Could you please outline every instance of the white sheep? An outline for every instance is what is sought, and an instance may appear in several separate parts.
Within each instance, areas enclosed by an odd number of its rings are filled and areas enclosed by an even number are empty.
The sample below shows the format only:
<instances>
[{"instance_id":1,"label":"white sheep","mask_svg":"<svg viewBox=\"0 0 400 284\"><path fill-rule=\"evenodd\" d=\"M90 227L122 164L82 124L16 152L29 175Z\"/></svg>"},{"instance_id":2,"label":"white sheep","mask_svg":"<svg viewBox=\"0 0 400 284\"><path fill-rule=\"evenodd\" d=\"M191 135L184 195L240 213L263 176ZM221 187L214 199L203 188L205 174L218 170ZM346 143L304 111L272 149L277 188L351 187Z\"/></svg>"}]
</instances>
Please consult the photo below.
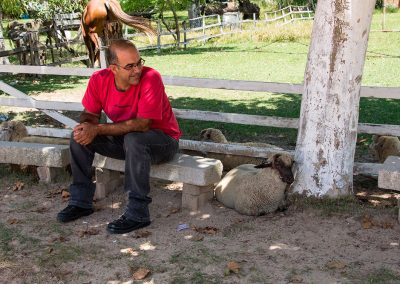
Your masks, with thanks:
<instances>
[{"instance_id":1,"label":"white sheep","mask_svg":"<svg viewBox=\"0 0 400 284\"><path fill-rule=\"evenodd\" d=\"M257 142L253 142L237 143L229 142L224 135L221 130L213 128L208 128L202 130L200 134L200 140L206 142L222 143L224 144L241 145L255 147L263 147L268 148L275 151L283 151L283 149L273 145L265 143ZM229 170L243 164L259 164L261 163L266 159L262 158L252 157L228 154L214 153L208 152L210 153L201 153L201 155L220 160L223 164L225 170Z\"/></svg>"},{"instance_id":2,"label":"white sheep","mask_svg":"<svg viewBox=\"0 0 400 284\"><path fill-rule=\"evenodd\" d=\"M27 130L23 122L19 121L6 121L0 124L0 141L20 141L20 140L28 135Z\"/></svg>"},{"instance_id":3,"label":"white sheep","mask_svg":"<svg viewBox=\"0 0 400 284\"><path fill-rule=\"evenodd\" d=\"M6 121L0 124L0 141L7 141L22 142L31 143L48 144L69 145L69 139L53 137L29 136L26 128L22 121Z\"/></svg>"},{"instance_id":4,"label":"white sheep","mask_svg":"<svg viewBox=\"0 0 400 284\"><path fill-rule=\"evenodd\" d=\"M385 161L388 156L400 156L400 141L398 137L392 136L385 136L373 135L372 139L373 141L370 145L370 151L376 160L378 160L381 164Z\"/></svg>"},{"instance_id":5,"label":"white sheep","mask_svg":"<svg viewBox=\"0 0 400 284\"><path fill-rule=\"evenodd\" d=\"M284 153L280 153L273 156L268 163L264 163L257 166L253 164L244 164L228 172L225 176L218 184L215 189L215 195L217 199L227 207L233 209L242 214L256 216L276 211L279 208L285 206L286 197L286 193L289 186L293 181L293 175L291 170L293 163L292 157L288 154Z\"/></svg>"}]
</instances>

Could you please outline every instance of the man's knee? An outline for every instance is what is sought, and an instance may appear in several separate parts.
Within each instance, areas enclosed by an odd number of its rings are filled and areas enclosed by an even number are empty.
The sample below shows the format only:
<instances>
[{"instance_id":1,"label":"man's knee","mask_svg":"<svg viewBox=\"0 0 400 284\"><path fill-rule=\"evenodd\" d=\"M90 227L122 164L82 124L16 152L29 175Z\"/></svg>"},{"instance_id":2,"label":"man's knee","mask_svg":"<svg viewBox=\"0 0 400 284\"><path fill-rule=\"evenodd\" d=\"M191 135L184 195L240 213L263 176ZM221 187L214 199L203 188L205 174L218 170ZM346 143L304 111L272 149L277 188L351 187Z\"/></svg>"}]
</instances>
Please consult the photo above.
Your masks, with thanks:
<instances>
[{"instance_id":1,"label":"man's knee","mask_svg":"<svg viewBox=\"0 0 400 284\"><path fill-rule=\"evenodd\" d=\"M124 135L124 144L125 148L141 146L146 145L146 138L143 132L131 132Z\"/></svg>"}]
</instances>

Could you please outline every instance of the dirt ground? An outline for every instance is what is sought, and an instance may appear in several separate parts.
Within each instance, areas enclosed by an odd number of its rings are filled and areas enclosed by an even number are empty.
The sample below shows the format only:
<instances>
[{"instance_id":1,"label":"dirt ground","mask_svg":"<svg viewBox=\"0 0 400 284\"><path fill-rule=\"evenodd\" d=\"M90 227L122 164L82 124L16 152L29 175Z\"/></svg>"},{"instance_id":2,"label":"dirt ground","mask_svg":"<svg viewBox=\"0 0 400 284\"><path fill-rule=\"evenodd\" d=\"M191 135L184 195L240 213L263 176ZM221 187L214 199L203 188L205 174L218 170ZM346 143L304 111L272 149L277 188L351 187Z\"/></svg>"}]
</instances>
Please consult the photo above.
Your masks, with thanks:
<instances>
[{"instance_id":1,"label":"dirt ground","mask_svg":"<svg viewBox=\"0 0 400 284\"><path fill-rule=\"evenodd\" d=\"M150 207L152 224L147 228L124 235L111 235L106 232L106 223L121 215L125 202L125 195L122 189L108 196L105 200L96 203L96 212L90 216L67 224L61 224L56 221L56 213L66 206L69 177L56 184L48 185L39 184L33 175L14 173L6 165L0 165L0 185L0 283L7 283L335 283L400 283L400 226L397 220L396 194L377 190L376 181L370 178L358 178L356 182L358 197L335 200L315 200L292 196L290 204L286 211L255 217L241 215L215 201L200 212L192 213L180 209L182 184L152 179L151 196L153 200ZM186 224L189 229L177 230L181 224Z\"/></svg>"},{"instance_id":2,"label":"dirt ground","mask_svg":"<svg viewBox=\"0 0 400 284\"><path fill-rule=\"evenodd\" d=\"M189 212L180 209L182 184L152 179L151 196L153 200L150 206L152 225L139 231L123 235L110 235L105 230L107 223L120 216L125 204L125 195L122 189L113 193L104 200L95 204L96 212L92 215L68 224L61 224L56 221L56 214L67 205L67 191L70 178L66 176L56 184L46 185L38 183L32 174L19 174L12 171L5 164L0 167L0 283L239 283L400 283L400 226L397 220L398 209L396 199L400 197L399 193L379 191L375 178L357 177L355 183L355 197L333 200L318 200L292 196L287 210L257 217L245 216L223 206L215 200L200 212ZM36 99L62 99L62 94L40 94ZM71 92L68 101L80 101L79 92ZM188 229L178 230L183 224Z\"/></svg>"}]
</instances>

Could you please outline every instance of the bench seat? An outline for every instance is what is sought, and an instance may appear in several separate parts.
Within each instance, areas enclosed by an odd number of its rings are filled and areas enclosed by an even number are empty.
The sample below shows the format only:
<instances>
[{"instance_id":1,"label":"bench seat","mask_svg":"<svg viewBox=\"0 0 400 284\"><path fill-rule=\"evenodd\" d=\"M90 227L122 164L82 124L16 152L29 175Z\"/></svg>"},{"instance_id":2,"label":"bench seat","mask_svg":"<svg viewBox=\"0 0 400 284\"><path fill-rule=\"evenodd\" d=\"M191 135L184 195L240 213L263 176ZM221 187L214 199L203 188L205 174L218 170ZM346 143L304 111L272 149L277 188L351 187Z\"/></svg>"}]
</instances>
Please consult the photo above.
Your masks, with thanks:
<instances>
[{"instance_id":1,"label":"bench seat","mask_svg":"<svg viewBox=\"0 0 400 284\"><path fill-rule=\"evenodd\" d=\"M198 210L213 198L213 191L215 184L220 181L223 167L221 161L214 159L207 158L182 154L176 154L173 160L159 165L152 165L149 177L173 181L183 182L182 203L182 207L194 211ZM103 199L108 193L116 189L121 184L120 173L125 171L125 161L114 159L96 154L93 164L96 169L96 190L95 199Z\"/></svg>"},{"instance_id":2,"label":"bench seat","mask_svg":"<svg viewBox=\"0 0 400 284\"><path fill-rule=\"evenodd\" d=\"M69 146L67 145L44 144L20 142L0 141L0 163L38 166L37 171L39 175L40 181L48 183L52 181L65 166L69 165L70 161Z\"/></svg>"},{"instance_id":3,"label":"bench seat","mask_svg":"<svg viewBox=\"0 0 400 284\"><path fill-rule=\"evenodd\" d=\"M400 157L396 156L389 156L385 161L382 167L379 171L378 180L378 187L385 189L395 190L396 191L400 191ZM400 199L398 199L398 203L399 213L398 220L400 223Z\"/></svg>"}]
</instances>

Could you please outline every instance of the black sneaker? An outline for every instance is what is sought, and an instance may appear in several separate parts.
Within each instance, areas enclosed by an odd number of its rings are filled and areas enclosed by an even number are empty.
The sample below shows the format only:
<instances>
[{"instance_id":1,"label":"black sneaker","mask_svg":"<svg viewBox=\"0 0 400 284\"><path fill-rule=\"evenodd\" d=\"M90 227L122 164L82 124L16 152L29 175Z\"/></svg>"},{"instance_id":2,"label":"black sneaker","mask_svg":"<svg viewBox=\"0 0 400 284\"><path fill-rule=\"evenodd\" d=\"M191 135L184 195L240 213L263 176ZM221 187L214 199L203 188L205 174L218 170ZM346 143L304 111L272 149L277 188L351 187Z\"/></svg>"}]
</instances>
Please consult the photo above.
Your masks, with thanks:
<instances>
[{"instance_id":1,"label":"black sneaker","mask_svg":"<svg viewBox=\"0 0 400 284\"><path fill-rule=\"evenodd\" d=\"M84 216L87 216L93 213L94 211L93 209L83 208L77 206L71 205L69 205L57 214L57 220L64 223L72 221Z\"/></svg>"},{"instance_id":2,"label":"black sneaker","mask_svg":"<svg viewBox=\"0 0 400 284\"><path fill-rule=\"evenodd\" d=\"M116 234L121 234L130 232L147 226L151 223L150 221L144 222L139 222L132 220L127 219L123 214L121 217L114 221L109 223L107 226L107 230L109 233Z\"/></svg>"}]
</instances>

